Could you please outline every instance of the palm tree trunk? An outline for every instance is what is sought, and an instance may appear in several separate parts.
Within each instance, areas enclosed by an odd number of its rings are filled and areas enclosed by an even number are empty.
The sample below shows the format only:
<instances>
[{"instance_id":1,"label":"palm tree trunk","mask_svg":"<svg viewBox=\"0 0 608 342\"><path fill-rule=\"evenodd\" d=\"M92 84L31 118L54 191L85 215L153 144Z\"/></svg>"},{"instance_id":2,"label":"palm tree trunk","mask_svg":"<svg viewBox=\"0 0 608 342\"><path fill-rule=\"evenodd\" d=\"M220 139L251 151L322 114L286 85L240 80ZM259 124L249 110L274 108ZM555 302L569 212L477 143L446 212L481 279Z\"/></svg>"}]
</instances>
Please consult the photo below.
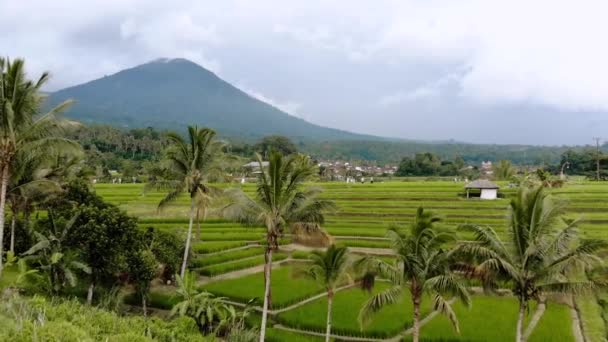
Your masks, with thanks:
<instances>
[{"instance_id":1,"label":"palm tree trunk","mask_svg":"<svg viewBox=\"0 0 608 342\"><path fill-rule=\"evenodd\" d=\"M3 257L4 253L3 252L5 215L6 197L9 175L9 166L5 164L3 167L1 176L0 197L0 278L3 270Z\"/></svg>"},{"instance_id":2,"label":"palm tree trunk","mask_svg":"<svg viewBox=\"0 0 608 342\"><path fill-rule=\"evenodd\" d=\"M541 299L538 303L536 310L534 314L528 323L523 336L523 339L527 341L538 324L544 313L546 308L546 304L545 300Z\"/></svg>"},{"instance_id":3,"label":"palm tree trunk","mask_svg":"<svg viewBox=\"0 0 608 342\"><path fill-rule=\"evenodd\" d=\"M523 327L525 312L525 304L523 300L524 299L520 299L520 304L518 318L517 325L516 330L517 328L516 335L516 342L522 342L524 341L523 336Z\"/></svg>"},{"instance_id":4,"label":"palm tree trunk","mask_svg":"<svg viewBox=\"0 0 608 342\"><path fill-rule=\"evenodd\" d=\"M333 295L333 290L329 288L328 293L328 298L327 315L327 319L326 336L325 341L328 342L330 341L331 331L332 319L332 315Z\"/></svg>"},{"instance_id":5,"label":"palm tree trunk","mask_svg":"<svg viewBox=\"0 0 608 342\"><path fill-rule=\"evenodd\" d=\"M15 239L15 228L16 220L14 212L13 214L11 223L11 227L10 236L11 234L10 243L10 250L13 254L14 253Z\"/></svg>"},{"instance_id":6,"label":"palm tree trunk","mask_svg":"<svg viewBox=\"0 0 608 342\"><path fill-rule=\"evenodd\" d=\"M418 342L419 340L420 328L420 303L421 301L420 294L415 293L412 297L413 305L413 321L412 338L413 342Z\"/></svg>"},{"instance_id":7,"label":"palm tree trunk","mask_svg":"<svg viewBox=\"0 0 608 342\"><path fill-rule=\"evenodd\" d=\"M263 308L261 325L260 332L260 342L265 342L265 333L267 321L268 312L270 304L271 290L271 275L272 259L272 255L273 247L269 245L266 250L265 257L265 272L264 276L265 280L265 287Z\"/></svg>"},{"instance_id":8,"label":"palm tree trunk","mask_svg":"<svg viewBox=\"0 0 608 342\"><path fill-rule=\"evenodd\" d=\"M191 198L191 203L189 223L188 234L187 233L186 243L185 247L183 260L180 275L182 279L185 275L186 269L188 256L191 242L193 226L194 214L195 206L195 202L194 198Z\"/></svg>"},{"instance_id":9,"label":"palm tree trunk","mask_svg":"<svg viewBox=\"0 0 608 342\"><path fill-rule=\"evenodd\" d=\"M88 305L92 305L93 295L94 293L95 283L96 282L92 281L91 282L88 289L87 296L87 303Z\"/></svg>"}]
</instances>

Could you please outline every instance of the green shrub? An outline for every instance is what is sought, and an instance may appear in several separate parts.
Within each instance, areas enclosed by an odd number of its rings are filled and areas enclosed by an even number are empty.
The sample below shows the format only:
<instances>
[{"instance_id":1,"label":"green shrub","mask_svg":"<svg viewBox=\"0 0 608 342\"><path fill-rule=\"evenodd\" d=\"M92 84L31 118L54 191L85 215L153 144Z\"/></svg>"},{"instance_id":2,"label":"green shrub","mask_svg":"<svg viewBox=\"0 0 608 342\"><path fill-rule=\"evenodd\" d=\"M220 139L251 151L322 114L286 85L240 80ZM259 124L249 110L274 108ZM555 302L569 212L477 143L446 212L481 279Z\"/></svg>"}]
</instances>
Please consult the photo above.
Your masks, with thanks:
<instances>
[{"instance_id":1,"label":"green shrub","mask_svg":"<svg viewBox=\"0 0 608 342\"><path fill-rule=\"evenodd\" d=\"M171 279L178 270L183 257L184 249L184 244L183 239L173 232L162 231L149 227L148 232L149 238L151 239L150 248L159 263L163 264L163 273L162 275L165 280Z\"/></svg>"},{"instance_id":2,"label":"green shrub","mask_svg":"<svg viewBox=\"0 0 608 342\"><path fill-rule=\"evenodd\" d=\"M179 319L167 321L156 318L145 319L139 316L129 317L121 317L112 312L84 305L75 300L48 300L42 297L27 298L23 297L12 297L3 299L0 309L0 341L14 341L18 342L35 341L152 341L204 341L194 324L187 320Z\"/></svg>"}]
</instances>

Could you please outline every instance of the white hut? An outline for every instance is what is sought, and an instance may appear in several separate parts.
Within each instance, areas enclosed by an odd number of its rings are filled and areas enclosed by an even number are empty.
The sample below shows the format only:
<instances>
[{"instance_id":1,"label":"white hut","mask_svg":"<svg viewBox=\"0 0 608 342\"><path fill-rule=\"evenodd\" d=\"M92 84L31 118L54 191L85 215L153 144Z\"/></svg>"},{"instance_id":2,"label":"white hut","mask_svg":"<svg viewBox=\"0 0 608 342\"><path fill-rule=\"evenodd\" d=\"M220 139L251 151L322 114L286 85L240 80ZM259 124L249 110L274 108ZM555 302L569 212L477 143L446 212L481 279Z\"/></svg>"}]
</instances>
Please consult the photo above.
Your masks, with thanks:
<instances>
[{"instance_id":1,"label":"white hut","mask_svg":"<svg viewBox=\"0 0 608 342\"><path fill-rule=\"evenodd\" d=\"M470 190L480 190L480 199L489 200L493 200L497 199L499 186L489 180L485 180L476 180L470 183L465 186L468 199L470 196Z\"/></svg>"},{"instance_id":2,"label":"white hut","mask_svg":"<svg viewBox=\"0 0 608 342\"><path fill-rule=\"evenodd\" d=\"M260 165L259 161L253 161L246 164L242 165L242 167L251 171L251 173L255 174L259 174L263 171L260 169ZM269 166L269 162L267 161L262 161L261 167L266 168Z\"/></svg>"}]
</instances>

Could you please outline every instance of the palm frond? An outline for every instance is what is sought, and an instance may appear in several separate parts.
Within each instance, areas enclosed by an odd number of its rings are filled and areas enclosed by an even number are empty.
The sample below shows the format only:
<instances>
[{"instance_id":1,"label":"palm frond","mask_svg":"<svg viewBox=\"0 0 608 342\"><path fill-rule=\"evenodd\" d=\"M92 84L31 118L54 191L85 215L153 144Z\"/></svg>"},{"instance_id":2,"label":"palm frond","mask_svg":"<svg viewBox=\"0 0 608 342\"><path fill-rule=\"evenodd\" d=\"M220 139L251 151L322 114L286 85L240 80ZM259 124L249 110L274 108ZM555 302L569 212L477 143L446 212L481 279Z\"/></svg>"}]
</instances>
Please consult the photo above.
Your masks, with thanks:
<instances>
[{"instance_id":1,"label":"palm frond","mask_svg":"<svg viewBox=\"0 0 608 342\"><path fill-rule=\"evenodd\" d=\"M403 286L393 286L393 287L378 293L374 295L365 303L360 311L358 316L358 320L359 324L363 327L367 323L368 323L372 315L384 307L391 304L397 303L401 298L403 291Z\"/></svg>"},{"instance_id":2,"label":"palm frond","mask_svg":"<svg viewBox=\"0 0 608 342\"><path fill-rule=\"evenodd\" d=\"M437 311L446 316L450 321L458 334L459 332L460 334L459 323L455 312L451 306L450 302L444 299L442 295L436 294L433 301L433 308Z\"/></svg>"}]
</instances>

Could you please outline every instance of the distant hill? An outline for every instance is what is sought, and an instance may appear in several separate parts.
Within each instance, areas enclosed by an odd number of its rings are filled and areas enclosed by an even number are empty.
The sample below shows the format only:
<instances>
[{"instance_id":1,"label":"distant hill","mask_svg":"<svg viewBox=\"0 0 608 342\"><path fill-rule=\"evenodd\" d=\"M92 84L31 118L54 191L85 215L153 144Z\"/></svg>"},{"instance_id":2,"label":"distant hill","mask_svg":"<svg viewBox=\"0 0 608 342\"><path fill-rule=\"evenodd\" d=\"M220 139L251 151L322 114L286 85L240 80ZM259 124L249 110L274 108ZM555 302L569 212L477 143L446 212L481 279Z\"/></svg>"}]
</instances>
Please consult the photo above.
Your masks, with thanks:
<instances>
[{"instance_id":1,"label":"distant hill","mask_svg":"<svg viewBox=\"0 0 608 342\"><path fill-rule=\"evenodd\" d=\"M357 134L316 125L288 114L266 103L254 98L223 80L208 70L190 61L183 59L160 59L155 61L124 70L112 75L58 91L50 94L49 103L56 104L66 99L73 98L76 102L66 114L70 117L84 122L95 123L105 123L123 127L143 127L150 126L159 128L182 129L189 124L196 124L213 128L226 137L237 137L244 140L257 139L262 136L276 134L284 135L299 141L319 140L324 141L347 140L382 140L377 137Z\"/></svg>"}]
</instances>

